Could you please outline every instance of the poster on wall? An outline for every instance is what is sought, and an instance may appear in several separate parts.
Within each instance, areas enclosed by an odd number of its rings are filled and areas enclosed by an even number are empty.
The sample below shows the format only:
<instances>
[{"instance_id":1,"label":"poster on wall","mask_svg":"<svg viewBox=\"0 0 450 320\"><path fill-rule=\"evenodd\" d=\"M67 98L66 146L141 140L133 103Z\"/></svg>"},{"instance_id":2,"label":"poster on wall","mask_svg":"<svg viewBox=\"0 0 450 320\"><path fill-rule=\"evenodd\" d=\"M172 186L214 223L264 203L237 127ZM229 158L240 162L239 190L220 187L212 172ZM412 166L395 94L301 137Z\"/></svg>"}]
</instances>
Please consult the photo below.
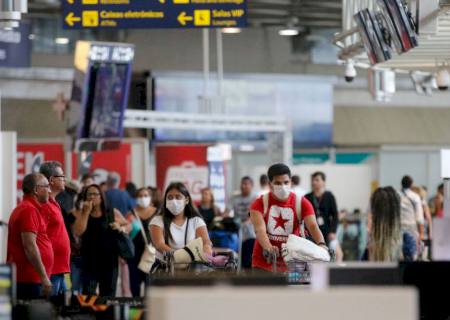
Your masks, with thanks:
<instances>
[{"instance_id":1,"label":"poster on wall","mask_svg":"<svg viewBox=\"0 0 450 320\"><path fill-rule=\"evenodd\" d=\"M86 173L91 173L94 177L95 183L99 184L106 181L107 176L109 171L114 171L120 174L121 178L120 188L124 188L126 182L131 181L131 145L126 143L122 143L119 149L110 151L90 152L72 153L72 177L79 178Z\"/></svg>"},{"instance_id":2,"label":"poster on wall","mask_svg":"<svg viewBox=\"0 0 450 320\"><path fill-rule=\"evenodd\" d=\"M96 183L100 183L105 181L109 171L115 171L121 175L121 187L124 187L126 182L131 180L131 145L127 143L122 143L119 150L97 152L71 153L72 167L71 175L66 171L66 176L70 176L74 179L78 179L83 173L90 173L94 175ZM21 189L24 176L33 172L38 172L41 164L46 161L59 161L66 169L64 146L62 143L19 143L17 146L17 156L18 162L17 167L18 171L17 178L18 197L21 198L22 194Z\"/></svg>"},{"instance_id":3,"label":"poster on wall","mask_svg":"<svg viewBox=\"0 0 450 320\"><path fill-rule=\"evenodd\" d=\"M201 189L208 187L209 174L207 158L207 145L196 145L160 145L156 146L156 160L157 186L164 192L168 185L172 182L182 182L190 192L193 202L199 202L201 199Z\"/></svg>"},{"instance_id":4,"label":"poster on wall","mask_svg":"<svg viewBox=\"0 0 450 320\"><path fill-rule=\"evenodd\" d=\"M22 195L21 187L22 189L22 183L24 176L30 173L38 172L40 166L43 162L52 160L61 162L64 167L64 148L62 143L19 143L17 146L17 183L18 195L20 199Z\"/></svg>"}]
</instances>

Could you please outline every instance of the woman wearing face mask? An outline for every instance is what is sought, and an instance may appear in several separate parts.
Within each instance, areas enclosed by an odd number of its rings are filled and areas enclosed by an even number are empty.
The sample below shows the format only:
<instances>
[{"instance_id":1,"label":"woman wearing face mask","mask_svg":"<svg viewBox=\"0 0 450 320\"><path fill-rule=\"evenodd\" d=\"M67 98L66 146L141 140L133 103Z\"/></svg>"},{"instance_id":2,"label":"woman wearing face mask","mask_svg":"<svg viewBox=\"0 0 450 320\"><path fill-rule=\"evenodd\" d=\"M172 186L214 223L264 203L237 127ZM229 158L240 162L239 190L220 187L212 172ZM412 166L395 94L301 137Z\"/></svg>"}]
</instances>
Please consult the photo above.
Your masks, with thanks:
<instances>
[{"instance_id":1,"label":"woman wearing face mask","mask_svg":"<svg viewBox=\"0 0 450 320\"><path fill-rule=\"evenodd\" d=\"M152 241L157 251L157 255L158 259L162 260L162 254L183 248L190 242L195 239L200 237L203 241L204 252L212 256L212 248L206 225L202 218L193 205L188 191L182 183L175 182L169 185L165 193L163 204L160 214L156 215L150 223L150 232Z\"/></svg>"},{"instance_id":2,"label":"woman wearing face mask","mask_svg":"<svg viewBox=\"0 0 450 320\"><path fill-rule=\"evenodd\" d=\"M145 273L138 269L139 262L147 244L147 241L150 241L149 226L150 221L157 211L157 210L152 204L150 192L147 188L141 188L136 191L136 206L133 210L127 214L126 218L130 223L132 227L130 234L135 246L135 254L134 258L127 261L128 263L130 275L130 286L133 297L139 297L141 292L141 287L142 283L147 285L149 280L148 274ZM145 230L145 239L142 233L142 230Z\"/></svg>"}]
</instances>

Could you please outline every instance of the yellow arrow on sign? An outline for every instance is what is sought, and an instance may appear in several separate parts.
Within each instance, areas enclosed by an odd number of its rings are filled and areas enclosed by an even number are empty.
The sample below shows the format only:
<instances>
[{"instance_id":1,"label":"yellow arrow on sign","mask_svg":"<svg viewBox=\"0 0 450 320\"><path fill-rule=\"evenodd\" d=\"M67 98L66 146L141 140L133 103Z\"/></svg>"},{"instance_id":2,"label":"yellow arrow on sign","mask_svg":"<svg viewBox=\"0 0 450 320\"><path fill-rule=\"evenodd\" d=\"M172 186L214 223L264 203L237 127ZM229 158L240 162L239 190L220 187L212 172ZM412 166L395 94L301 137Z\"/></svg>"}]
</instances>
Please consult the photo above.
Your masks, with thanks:
<instances>
[{"instance_id":1,"label":"yellow arrow on sign","mask_svg":"<svg viewBox=\"0 0 450 320\"><path fill-rule=\"evenodd\" d=\"M75 18L74 13L70 12L72 13L70 13L66 16L65 21L68 25L72 27L73 25L74 27L75 22L80 22L81 20L81 18L80 17L76 17Z\"/></svg>"},{"instance_id":2,"label":"yellow arrow on sign","mask_svg":"<svg viewBox=\"0 0 450 320\"><path fill-rule=\"evenodd\" d=\"M70 4L73 4L74 2L74 0L68 0L66 1Z\"/></svg>"},{"instance_id":3,"label":"yellow arrow on sign","mask_svg":"<svg viewBox=\"0 0 450 320\"><path fill-rule=\"evenodd\" d=\"M159 0L160 3L163 4L165 3L165 0Z\"/></svg>"},{"instance_id":4,"label":"yellow arrow on sign","mask_svg":"<svg viewBox=\"0 0 450 320\"><path fill-rule=\"evenodd\" d=\"M192 21L193 19L193 17L192 16L188 16L187 17L186 12L182 12L178 17L178 21L181 25L185 26L187 21Z\"/></svg>"}]
</instances>

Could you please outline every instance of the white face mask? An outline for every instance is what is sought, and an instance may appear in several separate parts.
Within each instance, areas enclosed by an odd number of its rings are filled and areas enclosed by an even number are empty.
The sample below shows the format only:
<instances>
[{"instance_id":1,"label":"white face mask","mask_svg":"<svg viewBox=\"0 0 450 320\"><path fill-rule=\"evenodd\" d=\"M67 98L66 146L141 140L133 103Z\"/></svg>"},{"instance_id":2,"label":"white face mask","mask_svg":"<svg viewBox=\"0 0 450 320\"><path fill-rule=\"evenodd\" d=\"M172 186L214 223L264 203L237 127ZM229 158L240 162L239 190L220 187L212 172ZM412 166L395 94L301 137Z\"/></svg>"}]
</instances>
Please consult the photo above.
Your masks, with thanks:
<instances>
[{"instance_id":1,"label":"white face mask","mask_svg":"<svg viewBox=\"0 0 450 320\"><path fill-rule=\"evenodd\" d=\"M175 199L171 200L167 200L166 203L166 207L172 214L176 216L181 214L183 211L186 205L186 203L184 199L179 200Z\"/></svg>"},{"instance_id":2,"label":"white face mask","mask_svg":"<svg viewBox=\"0 0 450 320\"><path fill-rule=\"evenodd\" d=\"M137 205L141 207L142 208L148 208L150 205L151 201L151 197L147 196L143 196L145 197L138 197L136 201Z\"/></svg>"},{"instance_id":3,"label":"white face mask","mask_svg":"<svg viewBox=\"0 0 450 320\"><path fill-rule=\"evenodd\" d=\"M275 196L279 199L284 200L285 200L288 198L291 191L291 187L288 185L274 185L273 187Z\"/></svg>"}]
</instances>

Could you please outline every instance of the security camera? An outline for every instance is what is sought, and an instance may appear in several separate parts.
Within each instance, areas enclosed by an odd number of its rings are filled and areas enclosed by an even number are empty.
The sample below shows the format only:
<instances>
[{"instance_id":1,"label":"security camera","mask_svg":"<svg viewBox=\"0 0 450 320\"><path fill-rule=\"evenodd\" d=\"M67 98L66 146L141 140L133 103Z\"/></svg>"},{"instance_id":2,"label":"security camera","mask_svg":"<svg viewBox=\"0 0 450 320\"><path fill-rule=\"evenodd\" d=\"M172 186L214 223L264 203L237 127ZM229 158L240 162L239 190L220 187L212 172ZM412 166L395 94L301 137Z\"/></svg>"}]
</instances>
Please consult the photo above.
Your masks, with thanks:
<instances>
[{"instance_id":1,"label":"security camera","mask_svg":"<svg viewBox=\"0 0 450 320\"><path fill-rule=\"evenodd\" d=\"M346 82L350 82L349 83L353 81L357 74L357 72L354 66L354 65L353 61L349 61L351 60L347 61L345 68L345 78Z\"/></svg>"},{"instance_id":2,"label":"security camera","mask_svg":"<svg viewBox=\"0 0 450 320\"><path fill-rule=\"evenodd\" d=\"M450 85L450 75L447 69L440 69L437 74L436 76L436 80L437 86L439 90L444 91L448 89Z\"/></svg>"}]
</instances>

